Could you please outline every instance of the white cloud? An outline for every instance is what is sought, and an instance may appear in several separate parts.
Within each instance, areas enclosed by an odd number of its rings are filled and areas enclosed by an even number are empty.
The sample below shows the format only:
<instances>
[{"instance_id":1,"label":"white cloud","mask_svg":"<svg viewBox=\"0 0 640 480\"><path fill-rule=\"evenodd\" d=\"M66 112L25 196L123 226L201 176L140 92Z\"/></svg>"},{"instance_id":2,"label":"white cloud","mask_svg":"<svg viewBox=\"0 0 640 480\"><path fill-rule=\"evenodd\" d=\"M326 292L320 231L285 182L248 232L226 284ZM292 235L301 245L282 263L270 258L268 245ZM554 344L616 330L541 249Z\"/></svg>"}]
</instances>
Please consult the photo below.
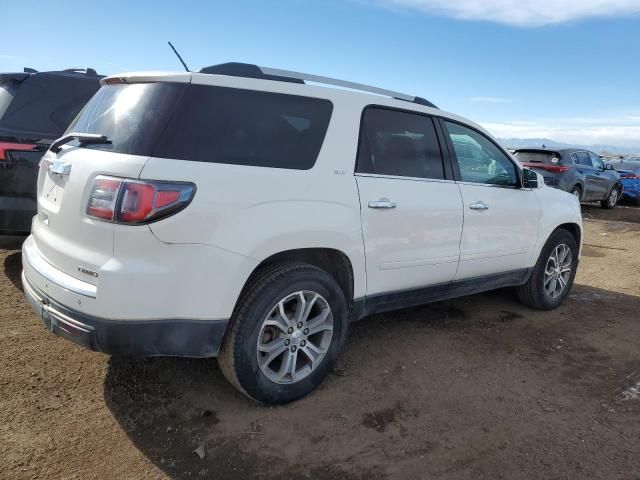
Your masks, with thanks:
<instances>
[{"instance_id":1,"label":"white cloud","mask_svg":"<svg viewBox=\"0 0 640 480\"><path fill-rule=\"evenodd\" d=\"M640 117L632 116L604 118L551 118L525 122L517 121L501 123L487 122L480 122L480 124L495 136L501 138L544 138L554 140L562 143L588 145L599 144L607 144L615 146L633 148L640 148Z\"/></svg>"},{"instance_id":2,"label":"white cloud","mask_svg":"<svg viewBox=\"0 0 640 480\"><path fill-rule=\"evenodd\" d=\"M374 0L377 4L394 8L405 8L452 17L457 19L487 21L522 27L533 27L560 23L587 18L623 16L640 14L640 0Z\"/></svg>"},{"instance_id":3,"label":"white cloud","mask_svg":"<svg viewBox=\"0 0 640 480\"><path fill-rule=\"evenodd\" d=\"M493 97L479 96L477 97L473 97L468 100L472 101L470 102L477 103L503 104L510 103L513 101L511 99L498 97Z\"/></svg>"}]
</instances>

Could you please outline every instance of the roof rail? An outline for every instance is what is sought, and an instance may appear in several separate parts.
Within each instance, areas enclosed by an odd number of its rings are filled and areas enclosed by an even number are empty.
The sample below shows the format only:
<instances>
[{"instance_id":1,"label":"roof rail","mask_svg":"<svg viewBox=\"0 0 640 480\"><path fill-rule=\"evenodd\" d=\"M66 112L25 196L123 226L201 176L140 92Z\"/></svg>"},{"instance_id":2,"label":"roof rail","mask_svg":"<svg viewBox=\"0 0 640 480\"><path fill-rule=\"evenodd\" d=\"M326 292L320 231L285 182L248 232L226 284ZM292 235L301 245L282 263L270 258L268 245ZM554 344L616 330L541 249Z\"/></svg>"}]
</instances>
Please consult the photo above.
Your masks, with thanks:
<instances>
[{"instance_id":1,"label":"roof rail","mask_svg":"<svg viewBox=\"0 0 640 480\"><path fill-rule=\"evenodd\" d=\"M359 83L341 80L328 77L265 67L260 67L256 65L232 62L203 68L198 72L208 74L215 74L254 78L299 83L305 83L305 81L335 86L372 93L397 99L427 106L434 108L439 108L426 99Z\"/></svg>"}]
</instances>

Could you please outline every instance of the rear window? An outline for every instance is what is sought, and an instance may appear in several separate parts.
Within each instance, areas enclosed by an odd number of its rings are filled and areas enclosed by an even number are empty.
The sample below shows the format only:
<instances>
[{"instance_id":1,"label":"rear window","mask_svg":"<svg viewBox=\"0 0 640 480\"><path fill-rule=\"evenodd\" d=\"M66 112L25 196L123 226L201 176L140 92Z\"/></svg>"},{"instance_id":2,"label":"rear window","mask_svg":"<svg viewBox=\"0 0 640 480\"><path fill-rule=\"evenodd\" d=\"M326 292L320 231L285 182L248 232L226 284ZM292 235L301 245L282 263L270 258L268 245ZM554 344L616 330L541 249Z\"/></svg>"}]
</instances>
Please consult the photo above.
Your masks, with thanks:
<instances>
[{"instance_id":1,"label":"rear window","mask_svg":"<svg viewBox=\"0 0 640 480\"><path fill-rule=\"evenodd\" d=\"M557 152L550 152L528 151L518 151L514 154L518 160L523 163L536 163L555 164L561 162L562 156Z\"/></svg>"},{"instance_id":2,"label":"rear window","mask_svg":"<svg viewBox=\"0 0 640 480\"><path fill-rule=\"evenodd\" d=\"M149 156L153 153L153 149L186 86L180 84L160 83L146 83L148 84L114 85L103 86L87 104L68 128L67 132L100 134L107 136L111 144L86 145L87 148L106 150L125 154ZM77 141L69 144L78 146Z\"/></svg>"},{"instance_id":3,"label":"rear window","mask_svg":"<svg viewBox=\"0 0 640 480\"><path fill-rule=\"evenodd\" d=\"M4 115L15 95L17 89L19 85L19 82L12 80L7 79L7 80L0 78L0 119Z\"/></svg>"},{"instance_id":4,"label":"rear window","mask_svg":"<svg viewBox=\"0 0 640 480\"><path fill-rule=\"evenodd\" d=\"M167 126L167 134L160 138L153 155L159 157L205 162L303 170L312 168L322 146L332 111L332 103L326 100L283 94L198 85L189 85Z\"/></svg>"},{"instance_id":5,"label":"rear window","mask_svg":"<svg viewBox=\"0 0 640 480\"><path fill-rule=\"evenodd\" d=\"M325 137L332 111L332 104L327 100L281 94L210 86L163 83L113 85L102 87L67 131L104 134L112 141L106 145L87 145L87 148L104 149L120 153L205 162L292 169L309 169L314 165Z\"/></svg>"},{"instance_id":6,"label":"rear window","mask_svg":"<svg viewBox=\"0 0 640 480\"><path fill-rule=\"evenodd\" d=\"M13 79L0 85L0 136L35 140L52 140L60 137L65 130L99 88L99 77L59 72L45 72L27 75L20 82Z\"/></svg>"}]
</instances>

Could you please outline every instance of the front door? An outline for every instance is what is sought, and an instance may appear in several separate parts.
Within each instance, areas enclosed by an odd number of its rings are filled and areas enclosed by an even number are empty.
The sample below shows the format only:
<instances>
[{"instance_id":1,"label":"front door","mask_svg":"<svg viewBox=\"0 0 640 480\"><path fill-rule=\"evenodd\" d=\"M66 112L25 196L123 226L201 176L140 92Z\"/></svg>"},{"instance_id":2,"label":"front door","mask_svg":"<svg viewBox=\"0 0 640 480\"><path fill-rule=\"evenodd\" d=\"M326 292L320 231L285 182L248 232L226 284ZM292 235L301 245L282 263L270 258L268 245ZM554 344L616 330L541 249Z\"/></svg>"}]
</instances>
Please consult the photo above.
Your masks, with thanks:
<instances>
[{"instance_id":1,"label":"front door","mask_svg":"<svg viewBox=\"0 0 640 480\"><path fill-rule=\"evenodd\" d=\"M455 279L459 280L519 270L530 267L538 234L540 210L536 192L528 189L520 188L516 165L495 143L482 133L457 123L445 121L445 129L450 138L459 180L458 184L464 204L464 225L460 248L461 252L460 264Z\"/></svg>"},{"instance_id":2,"label":"front door","mask_svg":"<svg viewBox=\"0 0 640 480\"><path fill-rule=\"evenodd\" d=\"M377 107L367 107L363 119L356 176L360 196L362 221L365 246L368 296L413 289L452 281L457 271L463 219L461 195L455 181L446 178L441 151L433 120L428 116Z\"/></svg>"},{"instance_id":3,"label":"front door","mask_svg":"<svg viewBox=\"0 0 640 480\"><path fill-rule=\"evenodd\" d=\"M600 199L604 196L600 191L599 176L600 172L593 165L589 152L583 151L573 153L576 160L578 170L583 177L584 187L584 192L582 198L584 200L595 200Z\"/></svg>"},{"instance_id":4,"label":"front door","mask_svg":"<svg viewBox=\"0 0 640 480\"><path fill-rule=\"evenodd\" d=\"M599 199L605 199L609 193L610 189L612 188L616 181L612 170L606 170L604 163L596 154L589 152L590 159L596 173L595 182L596 187L595 188Z\"/></svg>"}]
</instances>

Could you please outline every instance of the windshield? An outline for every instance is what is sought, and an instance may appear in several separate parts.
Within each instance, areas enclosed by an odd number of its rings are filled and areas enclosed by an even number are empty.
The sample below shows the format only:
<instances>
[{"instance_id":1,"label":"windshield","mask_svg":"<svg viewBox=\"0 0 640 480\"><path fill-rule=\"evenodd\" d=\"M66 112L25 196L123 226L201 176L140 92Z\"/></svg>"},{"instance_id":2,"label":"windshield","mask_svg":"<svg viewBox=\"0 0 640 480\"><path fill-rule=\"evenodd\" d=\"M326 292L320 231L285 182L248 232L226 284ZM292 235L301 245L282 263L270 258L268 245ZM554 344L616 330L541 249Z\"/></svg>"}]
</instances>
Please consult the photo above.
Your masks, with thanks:
<instances>
[{"instance_id":1,"label":"windshield","mask_svg":"<svg viewBox=\"0 0 640 480\"><path fill-rule=\"evenodd\" d=\"M65 133L87 133L104 135L111 141L107 144L84 144L83 147L135 155L150 156L156 143L185 87L181 84L163 83L141 83L139 84L123 84L103 86L94 96L70 125ZM71 145L79 146L79 142L70 142Z\"/></svg>"}]
</instances>

